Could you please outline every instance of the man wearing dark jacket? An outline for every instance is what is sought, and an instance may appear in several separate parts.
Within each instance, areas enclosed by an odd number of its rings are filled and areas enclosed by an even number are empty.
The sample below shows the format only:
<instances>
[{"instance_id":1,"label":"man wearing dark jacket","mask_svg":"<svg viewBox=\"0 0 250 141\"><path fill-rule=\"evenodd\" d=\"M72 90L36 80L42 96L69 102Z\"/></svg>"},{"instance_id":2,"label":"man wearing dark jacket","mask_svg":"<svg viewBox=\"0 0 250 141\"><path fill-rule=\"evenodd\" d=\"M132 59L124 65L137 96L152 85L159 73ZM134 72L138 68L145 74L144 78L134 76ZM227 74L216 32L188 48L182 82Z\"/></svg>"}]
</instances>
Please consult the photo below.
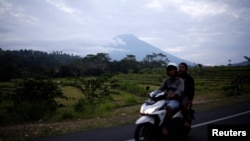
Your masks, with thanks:
<instances>
[{"instance_id":1,"label":"man wearing dark jacket","mask_svg":"<svg viewBox=\"0 0 250 141\"><path fill-rule=\"evenodd\" d=\"M192 106L193 98L194 98L195 90L194 80L192 76L191 76L187 73L188 67L186 63L183 62L179 64L179 71L178 76L184 80L184 93L183 93L181 102L183 114L184 114L184 119L185 121L184 126L190 126L188 121L189 119L189 110Z\"/></svg>"}]
</instances>

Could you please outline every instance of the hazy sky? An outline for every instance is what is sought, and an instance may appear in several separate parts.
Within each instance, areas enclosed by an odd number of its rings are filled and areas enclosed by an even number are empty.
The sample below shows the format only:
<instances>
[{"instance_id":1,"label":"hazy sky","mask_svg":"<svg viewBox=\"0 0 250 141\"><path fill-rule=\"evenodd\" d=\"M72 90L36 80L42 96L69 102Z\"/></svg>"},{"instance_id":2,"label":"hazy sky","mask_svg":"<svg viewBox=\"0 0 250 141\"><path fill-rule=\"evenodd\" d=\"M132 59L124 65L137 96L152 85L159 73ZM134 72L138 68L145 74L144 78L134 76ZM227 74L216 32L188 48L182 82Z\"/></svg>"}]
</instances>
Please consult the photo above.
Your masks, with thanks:
<instances>
[{"instance_id":1,"label":"hazy sky","mask_svg":"<svg viewBox=\"0 0 250 141\"><path fill-rule=\"evenodd\" d=\"M49 52L56 51L61 51L68 53L85 56L86 54L103 52L107 53L113 49L106 49L102 46L112 43L114 37L120 34L133 34L144 41L178 57L189 61L206 65L227 65L229 58L234 63L245 61L244 56L250 56L250 0L0 0L0 48L7 50L31 49Z\"/></svg>"}]
</instances>

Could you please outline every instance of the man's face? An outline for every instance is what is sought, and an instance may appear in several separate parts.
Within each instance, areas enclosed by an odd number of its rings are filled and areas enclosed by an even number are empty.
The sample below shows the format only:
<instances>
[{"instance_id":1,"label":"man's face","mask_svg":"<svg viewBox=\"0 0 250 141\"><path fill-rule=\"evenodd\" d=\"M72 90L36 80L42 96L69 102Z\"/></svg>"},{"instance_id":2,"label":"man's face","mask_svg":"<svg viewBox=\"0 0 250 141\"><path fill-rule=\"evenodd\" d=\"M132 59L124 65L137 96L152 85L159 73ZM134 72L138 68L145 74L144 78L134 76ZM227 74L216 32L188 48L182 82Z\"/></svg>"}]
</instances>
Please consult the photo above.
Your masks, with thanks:
<instances>
[{"instance_id":1,"label":"man's face","mask_svg":"<svg viewBox=\"0 0 250 141\"><path fill-rule=\"evenodd\" d=\"M170 68L168 71L168 75L171 77L175 76L175 69L174 68Z\"/></svg>"},{"instance_id":2,"label":"man's face","mask_svg":"<svg viewBox=\"0 0 250 141\"><path fill-rule=\"evenodd\" d=\"M181 64L180 66L179 64L179 72L182 73L186 72L186 70L185 66Z\"/></svg>"}]
</instances>

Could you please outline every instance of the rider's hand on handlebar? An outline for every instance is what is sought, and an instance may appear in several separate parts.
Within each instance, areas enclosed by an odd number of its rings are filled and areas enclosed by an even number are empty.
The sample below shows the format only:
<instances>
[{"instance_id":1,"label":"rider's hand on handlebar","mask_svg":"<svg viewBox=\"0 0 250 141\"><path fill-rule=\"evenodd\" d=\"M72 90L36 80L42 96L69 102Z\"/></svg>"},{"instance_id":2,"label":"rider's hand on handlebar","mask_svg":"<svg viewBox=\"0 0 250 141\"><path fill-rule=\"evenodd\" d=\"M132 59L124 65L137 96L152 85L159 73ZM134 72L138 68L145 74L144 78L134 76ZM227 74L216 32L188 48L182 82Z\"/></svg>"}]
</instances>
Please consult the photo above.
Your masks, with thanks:
<instances>
[{"instance_id":1,"label":"rider's hand on handlebar","mask_svg":"<svg viewBox=\"0 0 250 141\"><path fill-rule=\"evenodd\" d=\"M174 93L169 94L167 95L167 99L172 99L177 95Z\"/></svg>"}]
</instances>

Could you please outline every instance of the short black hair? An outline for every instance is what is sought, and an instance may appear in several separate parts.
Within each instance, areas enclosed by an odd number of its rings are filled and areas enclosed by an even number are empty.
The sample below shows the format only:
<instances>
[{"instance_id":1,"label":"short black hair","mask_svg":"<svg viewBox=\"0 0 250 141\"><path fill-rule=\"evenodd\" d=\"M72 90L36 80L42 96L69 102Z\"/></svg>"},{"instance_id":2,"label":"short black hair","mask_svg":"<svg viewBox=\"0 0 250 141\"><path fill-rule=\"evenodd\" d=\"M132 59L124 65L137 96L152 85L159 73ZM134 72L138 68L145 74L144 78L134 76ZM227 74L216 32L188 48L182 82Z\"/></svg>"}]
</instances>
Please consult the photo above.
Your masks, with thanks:
<instances>
[{"instance_id":1,"label":"short black hair","mask_svg":"<svg viewBox=\"0 0 250 141\"><path fill-rule=\"evenodd\" d=\"M182 62L178 65L184 65L186 69L187 71L188 69L188 65L184 62Z\"/></svg>"}]
</instances>

